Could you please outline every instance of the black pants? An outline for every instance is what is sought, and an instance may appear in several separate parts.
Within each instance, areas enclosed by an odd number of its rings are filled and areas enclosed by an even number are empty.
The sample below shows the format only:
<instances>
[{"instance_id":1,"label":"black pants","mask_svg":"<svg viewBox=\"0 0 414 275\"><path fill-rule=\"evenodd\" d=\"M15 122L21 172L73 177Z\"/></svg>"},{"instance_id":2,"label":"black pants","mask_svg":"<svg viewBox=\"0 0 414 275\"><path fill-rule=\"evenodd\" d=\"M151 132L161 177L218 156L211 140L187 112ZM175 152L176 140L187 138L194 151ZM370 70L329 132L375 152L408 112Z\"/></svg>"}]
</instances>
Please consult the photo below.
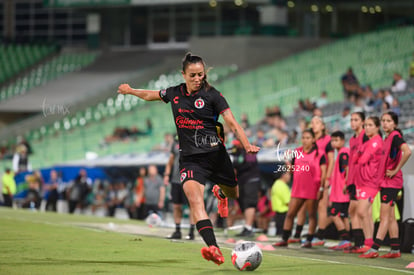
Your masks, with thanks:
<instances>
[{"instance_id":1,"label":"black pants","mask_svg":"<svg viewBox=\"0 0 414 275\"><path fill-rule=\"evenodd\" d=\"M12 197L8 194L4 194L3 192L4 206L8 207L12 207L13 205L13 201Z\"/></svg>"},{"instance_id":2,"label":"black pants","mask_svg":"<svg viewBox=\"0 0 414 275\"><path fill-rule=\"evenodd\" d=\"M285 217L286 219L287 212L282 213L276 212L275 218L276 228L276 234L277 236L281 236L283 232L283 228Z\"/></svg>"}]
</instances>

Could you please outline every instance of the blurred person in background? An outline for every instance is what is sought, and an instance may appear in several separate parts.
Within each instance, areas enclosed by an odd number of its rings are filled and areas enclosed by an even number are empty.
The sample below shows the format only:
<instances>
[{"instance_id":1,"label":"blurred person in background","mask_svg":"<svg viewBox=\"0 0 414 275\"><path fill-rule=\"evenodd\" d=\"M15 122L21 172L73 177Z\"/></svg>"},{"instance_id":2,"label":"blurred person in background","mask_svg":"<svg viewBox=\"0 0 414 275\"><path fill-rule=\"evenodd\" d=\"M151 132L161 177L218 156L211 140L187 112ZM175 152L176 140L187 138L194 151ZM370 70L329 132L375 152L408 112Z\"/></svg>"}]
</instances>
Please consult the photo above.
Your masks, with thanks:
<instances>
[{"instance_id":1,"label":"blurred person in background","mask_svg":"<svg viewBox=\"0 0 414 275\"><path fill-rule=\"evenodd\" d=\"M13 157L12 164L13 162L13 170L16 175L23 172L31 172L32 168L31 164L29 160L27 147L25 145L21 144L16 147L16 151Z\"/></svg>"},{"instance_id":2,"label":"blurred person in background","mask_svg":"<svg viewBox=\"0 0 414 275\"><path fill-rule=\"evenodd\" d=\"M72 215L78 207L81 211L86 207L87 203L86 199L88 195L91 191L92 181L87 175L87 171L85 169L81 169L77 177L73 181L71 185L67 188L66 192L67 192L69 212Z\"/></svg>"},{"instance_id":3,"label":"blurred person in background","mask_svg":"<svg viewBox=\"0 0 414 275\"><path fill-rule=\"evenodd\" d=\"M414 79L414 53L413 51L413 56L410 64L409 71L409 77L410 79Z\"/></svg>"},{"instance_id":4,"label":"blurred person in background","mask_svg":"<svg viewBox=\"0 0 414 275\"><path fill-rule=\"evenodd\" d=\"M164 206L165 198L165 187L163 179L158 173L158 168L154 165L148 165L148 173L144 180L144 188L145 206L146 210L145 212L147 217L150 213L155 213L162 217L161 212Z\"/></svg>"},{"instance_id":5,"label":"blurred person in background","mask_svg":"<svg viewBox=\"0 0 414 275\"><path fill-rule=\"evenodd\" d=\"M4 206L9 207L13 207L13 198L16 193L16 183L14 179L14 174L11 170L10 168L6 168L4 173L2 177L2 190L3 200Z\"/></svg>"},{"instance_id":6,"label":"blurred person in background","mask_svg":"<svg viewBox=\"0 0 414 275\"><path fill-rule=\"evenodd\" d=\"M140 220L144 220L146 217L145 206L144 185L144 180L147 175L147 171L146 167L143 166L139 168L139 174L137 178L136 177L134 192L134 203L132 207L134 207L134 210L131 210L136 213L135 214L136 218Z\"/></svg>"},{"instance_id":7,"label":"blurred person in background","mask_svg":"<svg viewBox=\"0 0 414 275\"><path fill-rule=\"evenodd\" d=\"M272 205L270 200L268 196L267 195L267 190L265 189L260 188L259 190L258 197L258 201L256 209L256 219L257 228L261 230L264 234L268 233L269 224L275 214L272 210Z\"/></svg>"},{"instance_id":8,"label":"blurred person in background","mask_svg":"<svg viewBox=\"0 0 414 275\"><path fill-rule=\"evenodd\" d=\"M58 174L56 170L51 170L50 173L50 177L48 182L47 182L43 185L44 199L46 199L46 205L45 209L46 211L50 211L57 212L57 203L59 196L58 191L58 187L62 184L62 180L58 177Z\"/></svg>"},{"instance_id":9,"label":"blurred person in background","mask_svg":"<svg viewBox=\"0 0 414 275\"><path fill-rule=\"evenodd\" d=\"M287 212L288 212L288 206L290 201L291 193L289 185L291 180L291 173L285 170L280 176L273 184L271 190L271 201L272 209L275 213L274 219L276 226L276 236L282 236L283 231L283 227Z\"/></svg>"},{"instance_id":10,"label":"blurred person in background","mask_svg":"<svg viewBox=\"0 0 414 275\"><path fill-rule=\"evenodd\" d=\"M261 176L256 154L248 154L242 145L238 140L234 140L233 143L234 147L231 149L230 154L238 181L239 187L239 195L238 202L245 220L243 231L236 235L238 237L254 237L253 227L255 219L257 203L258 203L258 196L260 188L260 184Z\"/></svg>"},{"instance_id":11,"label":"blurred person in background","mask_svg":"<svg viewBox=\"0 0 414 275\"><path fill-rule=\"evenodd\" d=\"M407 82L402 78L401 74L397 73L394 73L393 78L393 82L391 87L391 91L395 93L398 92L402 92L406 90L407 88Z\"/></svg>"},{"instance_id":12,"label":"blurred person in background","mask_svg":"<svg viewBox=\"0 0 414 275\"><path fill-rule=\"evenodd\" d=\"M179 144L175 137L171 150L170 156L167 164L165 168L164 177L164 182L165 186L171 183L171 196L173 204L173 214L175 226L175 231L166 238L170 239L181 239L182 236L181 231L181 222L183 215L183 205L188 203L187 199L184 192L182 185L180 181L179 160ZM194 233L195 225L192 219L190 213L190 229L188 234L186 237L187 240L194 240Z\"/></svg>"}]
</instances>

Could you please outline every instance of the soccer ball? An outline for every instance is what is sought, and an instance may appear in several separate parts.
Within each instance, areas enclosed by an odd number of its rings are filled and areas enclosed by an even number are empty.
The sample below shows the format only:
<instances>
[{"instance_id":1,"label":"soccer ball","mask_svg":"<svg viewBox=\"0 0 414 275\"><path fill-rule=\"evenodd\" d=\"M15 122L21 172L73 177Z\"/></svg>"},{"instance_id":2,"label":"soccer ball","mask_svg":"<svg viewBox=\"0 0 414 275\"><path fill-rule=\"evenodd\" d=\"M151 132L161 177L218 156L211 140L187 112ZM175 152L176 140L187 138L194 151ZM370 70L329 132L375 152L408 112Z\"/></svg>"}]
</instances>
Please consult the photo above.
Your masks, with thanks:
<instances>
[{"instance_id":1,"label":"soccer ball","mask_svg":"<svg viewBox=\"0 0 414 275\"><path fill-rule=\"evenodd\" d=\"M155 213L152 213L148 215L146 219L146 223L150 226L148 227L157 227L161 226L162 222L162 220L160 216Z\"/></svg>"},{"instance_id":2,"label":"soccer ball","mask_svg":"<svg viewBox=\"0 0 414 275\"><path fill-rule=\"evenodd\" d=\"M253 242L246 241L237 244L232 251L231 256L232 262L235 267L236 268L241 271L252 271L259 267L261 263L263 256L261 249Z\"/></svg>"}]
</instances>

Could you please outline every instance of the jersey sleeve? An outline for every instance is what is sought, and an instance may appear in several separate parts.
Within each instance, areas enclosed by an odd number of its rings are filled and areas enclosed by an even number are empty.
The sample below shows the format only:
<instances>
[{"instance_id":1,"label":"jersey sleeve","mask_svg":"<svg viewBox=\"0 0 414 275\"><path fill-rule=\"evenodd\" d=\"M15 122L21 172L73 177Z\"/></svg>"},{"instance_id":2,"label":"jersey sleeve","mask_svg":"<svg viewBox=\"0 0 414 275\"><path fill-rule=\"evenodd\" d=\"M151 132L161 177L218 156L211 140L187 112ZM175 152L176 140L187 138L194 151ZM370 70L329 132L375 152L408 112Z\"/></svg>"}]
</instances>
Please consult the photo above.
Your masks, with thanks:
<instances>
[{"instance_id":1,"label":"jersey sleeve","mask_svg":"<svg viewBox=\"0 0 414 275\"><path fill-rule=\"evenodd\" d=\"M162 101L166 102L164 103L168 103L172 100L173 94L173 88L171 87L169 88L160 90L159 93L159 95Z\"/></svg>"},{"instance_id":2,"label":"jersey sleeve","mask_svg":"<svg viewBox=\"0 0 414 275\"><path fill-rule=\"evenodd\" d=\"M320 158L319 165L323 165L327 163L326 160L325 155L324 155Z\"/></svg>"},{"instance_id":3,"label":"jersey sleeve","mask_svg":"<svg viewBox=\"0 0 414 275\"><path fill-rule=\"evenodd\" d=\"M329 152L333 152L334 150L331 144L331 142L328 142L325 148L325 153L328 154Z\"/></svg>"},{"instance_id":4,"label":"jersey sleeve","mask_svg":"<svg viewBox=\"0 0 414 275\"><path fill-rule=\"evenodd\" d=\"M394 135L391 145L389 158L393 159L397 156L399 151L400 151L401 145L404 145L402 144L406 143L403 138L397 135L395 137Z\"/></svg>"},{"instance_id":5,"label":"jersey sleeve","mask_svg":"<svg viewBox=\"0 0 414 275\"><path fill-rule=\"evenodd\" d=\"M229 106L226 100L223 95L219 92L215 90L214 91L214 105L215 111L219 114L223 113L225 110L229 109Z\"/></svg>"},{"instance_id":6,"label":"jersey sleeve","mask_svg":"<svg viewBox=\"0 0 414 275\"><path fill-rule=\"evenodd\" d=\"M339 166L340 172L343 172L348 165L349 160L349 156L348 153L342 153L338 156L339 158Z\"/></svg>"}]
</instances>

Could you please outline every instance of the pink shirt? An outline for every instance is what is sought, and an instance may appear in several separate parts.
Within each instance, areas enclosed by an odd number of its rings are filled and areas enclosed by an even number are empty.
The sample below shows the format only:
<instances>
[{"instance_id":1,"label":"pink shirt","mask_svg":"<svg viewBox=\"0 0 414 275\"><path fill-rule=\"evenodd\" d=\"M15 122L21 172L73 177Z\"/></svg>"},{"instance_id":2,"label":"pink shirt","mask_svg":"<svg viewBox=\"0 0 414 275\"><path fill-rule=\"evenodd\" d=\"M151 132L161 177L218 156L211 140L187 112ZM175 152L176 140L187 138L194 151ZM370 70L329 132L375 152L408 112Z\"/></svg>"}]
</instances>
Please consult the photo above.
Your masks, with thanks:
<instances>
[{"instance_id":1,"label":"pink shirt","mask_svg":"<svg viewBox=\"0 0 414 275\"><path fill-rule=\"evenodd\" d=\"M349 194L343 194L343 189L346 183L346 167L348 167L349 159L349 148L344 147L339 150L337 158L334 165L334 170L333 170L330 183L331 183L331 187L329 199L332 202L339 202L337 203L349 202Z\"/></svg>"},{"instance_id":2,"label":"pink shirt","mask_svg":"<svg viewBox=\"0 0 414 275\"><path fill-rule=\"evenodd\" d=\"M362 130L358 136L353 136L349 141L350 152L349 155L349 159L352 160L357 152L358 152L358 148L363 144L365 134L365 130ZM353 162L354 161L349 161L349 165L348 176L347 185L356 184L355 176L358 172L359 166L358 164Z\"/></svg>"},{"instance_id":3,"label":"pink shirt","mask_svg":"<svg viewBox=\"0 0 414 275\"><path fill-rule=\"evenodd\" d=\"M380 180L379 173L379 167L381 162L383 151L383 142L382 138L378 135L376 135L366 142L360 147L359 154L353 159L360 165L359 170L357 176L357 187L369 187L375 189L375 188L379 189Z\"/></svg>"},{"instance_id":4,"label":"pink shirt","mask_svg":"<svg viewBox=\"0 0 414 275\"><path fill-rule=\"evenodd\" d=\"M327 166L329 165L329 161L327 156L328 152L333 152L333 149L330 143L331 141L331 137L328 135L324 135L317 140L316 143L318 147L319 154L321 154L325 156Z\"/></svg>"},{"instance_id":5,"label":"pink shirt","mask_svg":"<svg viewBox=\"0 0 414 275\"><path fill-rule=\"evenodd\" d=\"M303 157L301 156L295 159L294 163L293 180L292 188L291 197L307 199L317 199L317 194L320 187L320 179L321 171L320 166L326 162L325 158L322 154L318 153L318 150L313 149L309 152L305 153L302 146L295 151L299 152L303 152Z\"/></svg>"},{"instance_id":6,"label":"pink shirt","mask_svg":"<svg viewBox=\"0 0 414 275\"><path fill-rule=\"evenodd\" d=\"M379 175L380 173L380 187L387 188L392 188L401 189L403 186L403 175L401 169L392 178L386 177L386 170L394 170L400 161L402 156L401 145L405 143L402 139L401 135L398 131L394 131L389 134L389 136L385 138L384 143L383 157L381 161L381 165ZM394 144L394 149L392 145L394 140L397 141L397 144Z\"/></svg>"}]
</instances>

